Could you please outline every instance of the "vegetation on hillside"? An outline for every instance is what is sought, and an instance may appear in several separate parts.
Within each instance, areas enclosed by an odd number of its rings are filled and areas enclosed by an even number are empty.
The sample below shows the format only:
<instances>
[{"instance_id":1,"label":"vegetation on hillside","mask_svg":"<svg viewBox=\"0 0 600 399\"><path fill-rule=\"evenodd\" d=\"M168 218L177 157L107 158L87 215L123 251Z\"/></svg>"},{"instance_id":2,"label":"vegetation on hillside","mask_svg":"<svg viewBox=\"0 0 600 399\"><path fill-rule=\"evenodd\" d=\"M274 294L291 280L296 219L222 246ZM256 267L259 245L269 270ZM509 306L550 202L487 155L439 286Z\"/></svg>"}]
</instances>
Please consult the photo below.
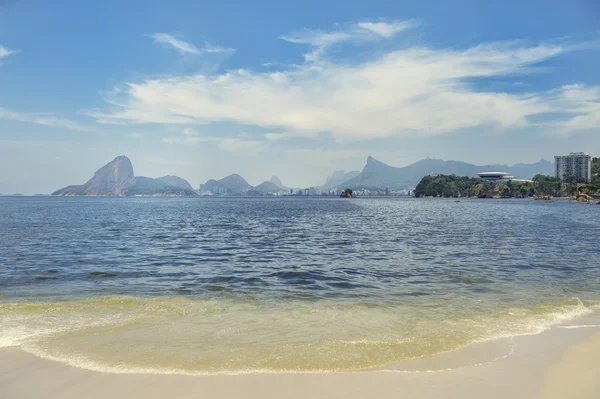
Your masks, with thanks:
<instances>
[{"instance_id":1,"label":"vegetation on hillside","mask_svg":"<svg viewBox=\"0 0 600 399\"><path fill-rule=\"evenodd\" d=\"M466 197L489 198L523 198L535 196L573 196L589 187L596 187L592 185L583 185L581 181L572 176L566 177L564 181L558 178L542 175L536 175L531 182L520 182L512 181L497 183L487 183L478 178L463 177L452 175L440 175L436 176L424 176L414 191L415 197Z\"/></svg>"},{"instance_id":2,"label":"vegetation on hillside","mask_svg":"<svg viewBox=\"0 0 600 399\"><path fill-rule=\"evenodd\" d=\"M593 158L592 161L592 184L596 185L600 185L600 158Z\"/></svg>"}]
</instances>

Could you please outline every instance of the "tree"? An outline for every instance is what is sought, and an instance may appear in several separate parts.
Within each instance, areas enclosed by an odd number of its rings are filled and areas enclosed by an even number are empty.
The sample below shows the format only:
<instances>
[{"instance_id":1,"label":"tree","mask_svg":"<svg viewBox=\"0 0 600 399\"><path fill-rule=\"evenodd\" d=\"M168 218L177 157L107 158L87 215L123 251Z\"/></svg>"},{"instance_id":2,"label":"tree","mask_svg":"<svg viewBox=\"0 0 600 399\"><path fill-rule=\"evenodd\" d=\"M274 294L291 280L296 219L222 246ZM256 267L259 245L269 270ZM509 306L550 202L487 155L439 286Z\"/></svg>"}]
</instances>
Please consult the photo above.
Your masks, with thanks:
<instances>
[{"instance_id":1,"label":"tree","mask_svg":"<svg viewBox=\"0 0 600 399\"><path fill-rule=\"evenodd\" d=\"M528 189L523 184L519 189L519 193L522 199L526 197L528 193Z\"/></svg>"}]
</instances>

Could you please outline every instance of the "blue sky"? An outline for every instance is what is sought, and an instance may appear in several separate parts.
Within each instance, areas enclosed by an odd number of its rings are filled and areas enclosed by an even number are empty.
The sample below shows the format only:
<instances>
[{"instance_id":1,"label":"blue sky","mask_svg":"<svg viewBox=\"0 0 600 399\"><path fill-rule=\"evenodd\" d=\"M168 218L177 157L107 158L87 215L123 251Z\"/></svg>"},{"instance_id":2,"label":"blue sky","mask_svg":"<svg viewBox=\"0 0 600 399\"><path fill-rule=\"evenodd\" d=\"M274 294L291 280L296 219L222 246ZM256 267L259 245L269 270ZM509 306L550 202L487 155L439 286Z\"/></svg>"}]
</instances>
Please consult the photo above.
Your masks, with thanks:
<instances>
[{"instance_id":1,"label":"blue sky","mask_svg":"<svg viewBox=\"0 0 600 399\"><path fill-rule=\"evenodd\" d=\"M124 153L132 159L137 175L178 174L194 184L238 172L255 185L276 173L288 186L320 185L333 170L360 170L369 154L394 166L404 166L427 156L482 164L532 162L567 151L586 151L600 156L600 3L594 0L554 1L405 1L329 1L325 2L239 1L201 2L114 1L92 2L70 1L0 0L0 192L50 192L65 185L85 182L101 165Z\"/></svg>"}]
</instances>

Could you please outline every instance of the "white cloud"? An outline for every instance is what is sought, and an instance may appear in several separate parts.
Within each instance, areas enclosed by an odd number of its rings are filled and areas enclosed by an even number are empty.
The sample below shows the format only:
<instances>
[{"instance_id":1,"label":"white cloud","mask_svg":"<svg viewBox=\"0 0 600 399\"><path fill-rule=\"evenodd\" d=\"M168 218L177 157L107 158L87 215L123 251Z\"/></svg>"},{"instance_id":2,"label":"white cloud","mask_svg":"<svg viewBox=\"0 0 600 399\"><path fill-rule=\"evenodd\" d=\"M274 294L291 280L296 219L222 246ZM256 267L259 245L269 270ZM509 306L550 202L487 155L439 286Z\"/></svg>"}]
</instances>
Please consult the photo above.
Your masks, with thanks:
<instances>
[{"instance_id":1,"label":"white cloud","mask_svg":"<svg viewBox=\"0 0 600 399\"><path fill-rule=\"evenodd\" d=\"M546 127L559 134L568 134L575 131L581 131L593 129L597 129L600 124L600 87L588 87L580 85L567 85L555 90L551 91L547 99L534 98L530 101L537 101L547 108L547 112L562 112L574 115L567 120L546 124Z\"/></svg>"},{"instance_id":2,"label":"white cloud","mask_svg":"<svg viewBox=\"0 0 600 399\"><path fill-rule=\"evenodd\" d=\"M36 124L53 127L64 128L77 131L88 132L97 131L94 127L84 125L72 120L50 116L46 114L33 114L10 111L4 108L0 107L0 119L3 119Z\"/></svg>"},{"instance_id":3,"label":"white cloud","mask_svg":"<svg viewBox=\"0 0 600 399\"><path fill-rule=\"evenodd\" d=\"M207 45L203 48L198 48L192 44L178 39L171 35L166 33L155 33L147 35L147 36L153 39L155 43L170 46L182 54L186 54L199 55L204 53L208 53L231 52L235 50L229 48L225 48L218 46Z\"/></svg>"},{"instance_id":4,"label":"white cloud","mask_svg":"<svg viewBox=\"0 0 600 399\"><path fill-rule=\"evenodd\" d=\"M17 50L13 50L0 45L0 59L16 53L18 52Z\"/></svg>"},{"instance_id":5,"label":"white cloud","mask_svg":"<svg viewBox=\"0 0 600 399\"><path fill-rule=\"evenodd\" d=\"M225 151L232 152L238 154L242 154L254 156L261 152L265 148L265 143L261 141L255 140L247 140L235 138L228 138L221 141L218 146L220 150Z\"/></svg>"},{"instance_id":6,"label":"white cloud","mask_svg":"<svg viewBox=\"0 0 600 399\"><path fill-rule=\"evenodd\" d=\"M164 123L193 125L224 121L292 132L296 135L313 136L322 132L331 133L337 141L353 141L384 137L434 136L472 127L483 127L500 131L532 126L531 118L546 113L569 113L562 125L563 130L586 128L594 123L600 101L597 97L598 87L561 88L556 91L521 94L479 89L470 83L470 79L506 76L538 72L537 67L542 62L570 51L569 47L541 43L533 46L522 42L483 43L466 49L443 49L412 47L388 52L362 63L321 62L316 66L312 62L275 72L257 72L241 69L215 75L201 74L128 83L120 93L119 101L111 101L113 109L93 114L100 122L121 123ZM307 31L285 39L322 48L341 41L385 39L412 24L370 22L355 25L333 32ZM263 139L274 140L284 137L267 133ZM242 144L230 142L222 148L233 148Z\"/></svg>"}]
</instances>

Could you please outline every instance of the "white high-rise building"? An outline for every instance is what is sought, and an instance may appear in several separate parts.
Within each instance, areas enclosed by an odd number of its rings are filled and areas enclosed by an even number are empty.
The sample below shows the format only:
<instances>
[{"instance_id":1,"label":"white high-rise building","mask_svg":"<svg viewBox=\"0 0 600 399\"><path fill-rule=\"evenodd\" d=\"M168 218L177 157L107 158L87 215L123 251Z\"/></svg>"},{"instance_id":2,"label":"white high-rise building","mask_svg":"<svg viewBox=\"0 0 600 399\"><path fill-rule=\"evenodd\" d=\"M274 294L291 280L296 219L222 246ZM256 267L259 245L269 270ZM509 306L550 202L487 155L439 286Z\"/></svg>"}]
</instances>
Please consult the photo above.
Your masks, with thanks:
<instances>
[{"instance_id":1,"label":"white high-rise building","mask_svg":"<svg viewBox=\"0 0 600 399\"><path fill-rule=\"evenodd\" d=\"M589 154L582 152L576 152L555 157L556 177L563 179L565 175L572 175L578 178L584 178L587 182L591 181L591 157Z\"/></svg>"}]
</instances>

